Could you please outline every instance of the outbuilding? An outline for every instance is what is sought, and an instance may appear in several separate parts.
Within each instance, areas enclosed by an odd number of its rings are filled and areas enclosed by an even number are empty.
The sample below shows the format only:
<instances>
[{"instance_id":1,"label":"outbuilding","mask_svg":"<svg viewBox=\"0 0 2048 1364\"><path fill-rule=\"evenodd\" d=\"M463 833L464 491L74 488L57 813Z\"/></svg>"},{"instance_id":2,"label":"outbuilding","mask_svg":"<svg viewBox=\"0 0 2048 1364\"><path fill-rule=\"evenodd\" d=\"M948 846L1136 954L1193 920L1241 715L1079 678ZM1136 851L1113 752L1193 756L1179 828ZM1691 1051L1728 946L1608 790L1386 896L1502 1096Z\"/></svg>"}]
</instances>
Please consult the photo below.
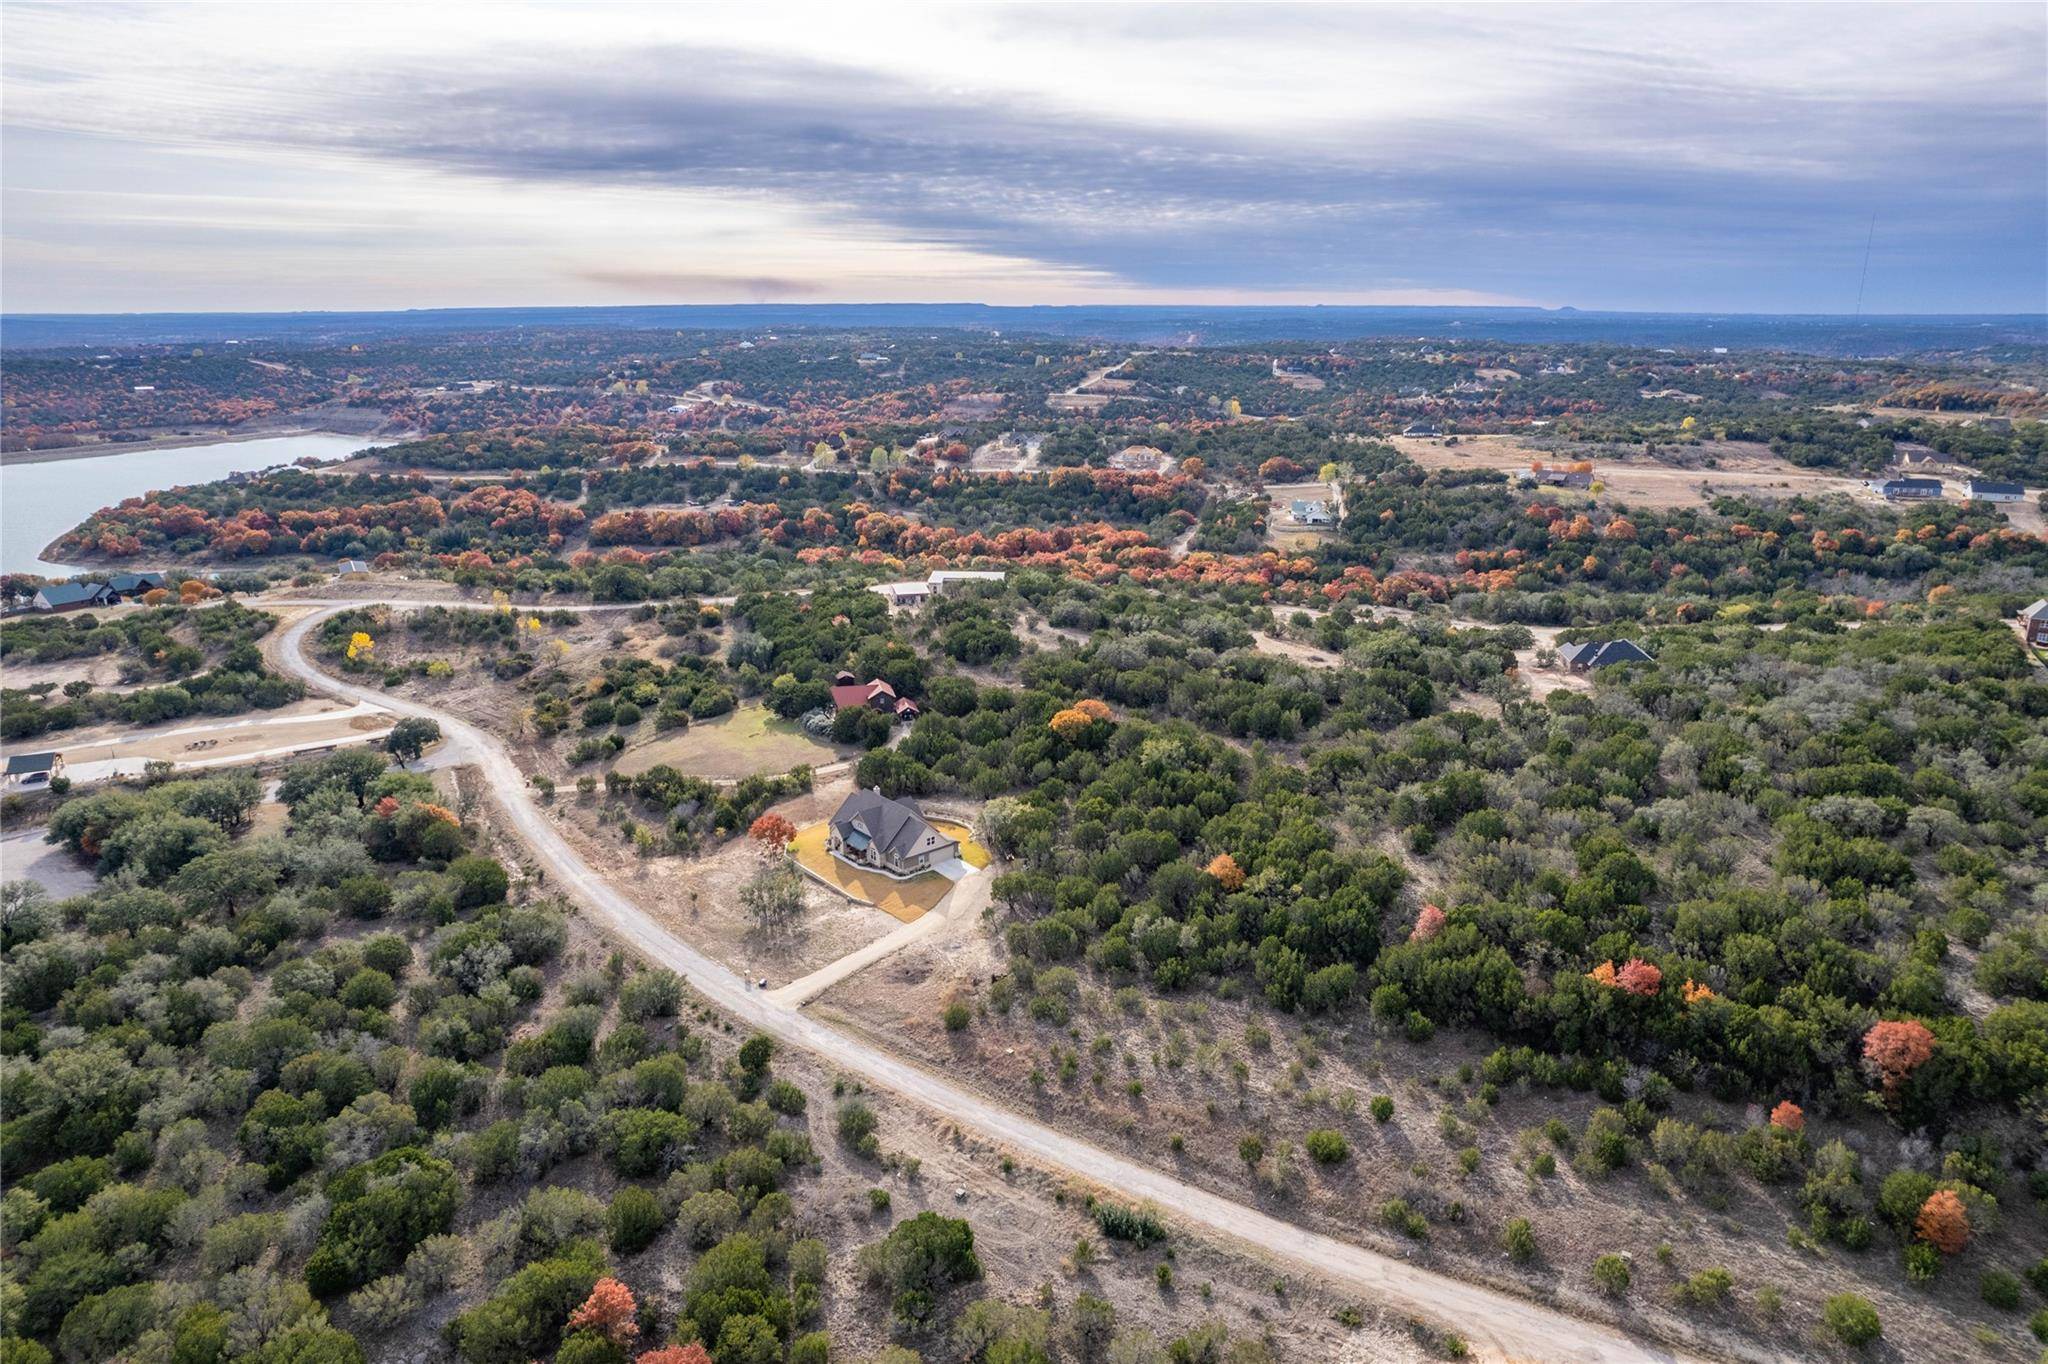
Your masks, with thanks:
<instances>
[{"instance_id":1,"label":"outbuilding","mask_svg":"<svg viewBox=\"0 0 2048 1364\"><path fill-rule=\"evenodd\" d=\"M44 787L63 771L63 757L53 751L10 755L5 762L4 779L7 786Z\"/></svg>"}]
</instances>

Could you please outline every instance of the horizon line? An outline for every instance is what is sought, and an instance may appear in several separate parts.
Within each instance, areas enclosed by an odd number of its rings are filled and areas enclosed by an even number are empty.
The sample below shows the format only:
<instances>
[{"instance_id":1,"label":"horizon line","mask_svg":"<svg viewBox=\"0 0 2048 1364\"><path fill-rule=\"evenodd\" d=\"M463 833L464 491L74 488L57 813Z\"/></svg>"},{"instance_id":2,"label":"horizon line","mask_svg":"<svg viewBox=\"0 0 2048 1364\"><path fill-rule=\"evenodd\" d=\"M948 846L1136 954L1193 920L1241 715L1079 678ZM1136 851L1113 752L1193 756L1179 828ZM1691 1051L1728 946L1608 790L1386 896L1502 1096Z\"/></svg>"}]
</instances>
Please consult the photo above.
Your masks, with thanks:
<instances>
[{"instance_id":1,"label":"horizon line","mask_svg":"<svg viewBox=\"0 0 2048 1364\"><path fill-rule=\"evenodd\" d=\"M155 317L282 317L415 316L442 313L655 311L664 310L813 310L874 308L1135 313L1173 311L1220 313L1275 312L1436 313L1505 313L1591 317L1656 317L1826 319L1852 322L1897 319L1987 318L2048 320L2048 306L2038 311L1953 311L1875 312L1775 311L1685 308L1583 308L1573 305L1499 304L1299 303L991 303L976 301L813 300L788 301L535 304L457 304L404 307L207 308L74 311L0 311L0 322Z\"/></svg>"}]
</instances>

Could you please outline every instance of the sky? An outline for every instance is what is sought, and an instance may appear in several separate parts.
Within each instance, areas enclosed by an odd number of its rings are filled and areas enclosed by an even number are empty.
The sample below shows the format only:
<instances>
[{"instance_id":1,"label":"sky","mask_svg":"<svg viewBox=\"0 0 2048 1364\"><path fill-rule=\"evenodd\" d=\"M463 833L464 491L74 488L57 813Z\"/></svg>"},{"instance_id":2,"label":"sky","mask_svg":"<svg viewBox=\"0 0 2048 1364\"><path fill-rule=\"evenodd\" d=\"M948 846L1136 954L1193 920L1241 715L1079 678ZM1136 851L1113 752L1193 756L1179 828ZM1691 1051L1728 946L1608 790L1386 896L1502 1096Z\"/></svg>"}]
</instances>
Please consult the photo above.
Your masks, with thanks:
<instances>
[{"instance_id":1,"label":"sky","mask_svg":"<svg viewBox=\"0 0 2048 1364\"><path fill-rule=\"evenodd\" d=\"M193 311L760 302L1467 304L1722 312L1980 312L2048 312L2048 5L1335 6L395 5L0 4L0 307L9 312Z\"/></svg>"}]
</instances>

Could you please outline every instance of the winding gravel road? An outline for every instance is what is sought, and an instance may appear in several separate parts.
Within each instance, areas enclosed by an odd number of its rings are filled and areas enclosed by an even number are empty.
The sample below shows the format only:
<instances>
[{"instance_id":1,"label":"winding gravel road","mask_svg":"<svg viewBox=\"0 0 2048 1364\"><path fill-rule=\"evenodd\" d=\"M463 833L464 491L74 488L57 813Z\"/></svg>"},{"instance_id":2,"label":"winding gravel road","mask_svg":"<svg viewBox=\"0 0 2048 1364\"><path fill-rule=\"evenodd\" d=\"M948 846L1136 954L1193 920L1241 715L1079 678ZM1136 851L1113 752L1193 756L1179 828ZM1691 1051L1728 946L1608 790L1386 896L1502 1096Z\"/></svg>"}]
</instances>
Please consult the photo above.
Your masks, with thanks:
<instances>
[{"instance_id":1,"label":"winding gravel road","mask_svg":"<svg viewBox=\"0 0 2048 1364\"><path fill-rule=\"evenodd\" d=\"M714 1005L781 1042L803 1049L1045 1166L1057 1168L1156 1207L1173 1219L1222 1235L1342 1285L1395 1311L1435 1322L1459 1332L1482 1357L1597 1364L1698 1359L1566 1313L1409 1264L1405 1261L1307 1230L1197 1187L989 1101L960 1085L899 1059L775 1000L664 928L584 862L531 797L524 776L499 741L456 715L332 677L314 667L303 651L304 637L332 610L359 603L331 603L289 627L276 650L282 667L314 689L439 722L446 742L445 764L474 763L481 771L493 800L553 882L648 959L679 972Z\"/></svg>"}]
</instances>

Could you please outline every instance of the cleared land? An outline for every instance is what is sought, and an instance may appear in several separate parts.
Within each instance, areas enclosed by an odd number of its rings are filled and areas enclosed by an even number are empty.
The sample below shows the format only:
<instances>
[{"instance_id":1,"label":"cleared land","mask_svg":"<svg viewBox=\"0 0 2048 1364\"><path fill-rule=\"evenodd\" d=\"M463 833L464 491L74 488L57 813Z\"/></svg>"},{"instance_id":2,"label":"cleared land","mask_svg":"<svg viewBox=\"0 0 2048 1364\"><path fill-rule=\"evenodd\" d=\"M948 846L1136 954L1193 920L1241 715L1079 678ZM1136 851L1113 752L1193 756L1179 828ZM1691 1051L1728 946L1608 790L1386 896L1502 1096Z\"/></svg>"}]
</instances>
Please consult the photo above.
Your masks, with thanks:
<instances>
[{"instance_id":1,"label":"cleared land","mask_svg":"<svg viewBox=\"0 0 2048 1364\"><path fill-rule=\"evenodd\" d=\"M780 774L804 765L818 767L838 761L842 755L835 747L812 738L797 724L784 720L758 705L743 705L725 715L693 723L682 731L663 733L627 747L616 766L630 776L664 763L686 773L712 780L734 780L756 774Z\"/></svg>"},{"instance_id":2,"label":"cleared land","mask_svg":"<svg viewBox=\"0 0 2048 1364\"><path fill-rule=\"evenodd\" d=\"M1875 502L1863 479L1796 466L1771 453L1766 445L1736 442L1709 442L1689 449L1688 458L1700 463L1683 465L1644 458L1594 460L1593 478L1603 485L1606 499L1653 509L1703 505L1714 496L1742 493L1769 497L1816 496L1833 493ZM1529 473L1532 463L1565 464L1575 460L1571 452L1538 448L1517 435L1459 437L1456 446L1425 439L1394 437L1389 442L1419 465L1433 469L1492 469L1514 476Z\"/></svg>"}]
</instances>

